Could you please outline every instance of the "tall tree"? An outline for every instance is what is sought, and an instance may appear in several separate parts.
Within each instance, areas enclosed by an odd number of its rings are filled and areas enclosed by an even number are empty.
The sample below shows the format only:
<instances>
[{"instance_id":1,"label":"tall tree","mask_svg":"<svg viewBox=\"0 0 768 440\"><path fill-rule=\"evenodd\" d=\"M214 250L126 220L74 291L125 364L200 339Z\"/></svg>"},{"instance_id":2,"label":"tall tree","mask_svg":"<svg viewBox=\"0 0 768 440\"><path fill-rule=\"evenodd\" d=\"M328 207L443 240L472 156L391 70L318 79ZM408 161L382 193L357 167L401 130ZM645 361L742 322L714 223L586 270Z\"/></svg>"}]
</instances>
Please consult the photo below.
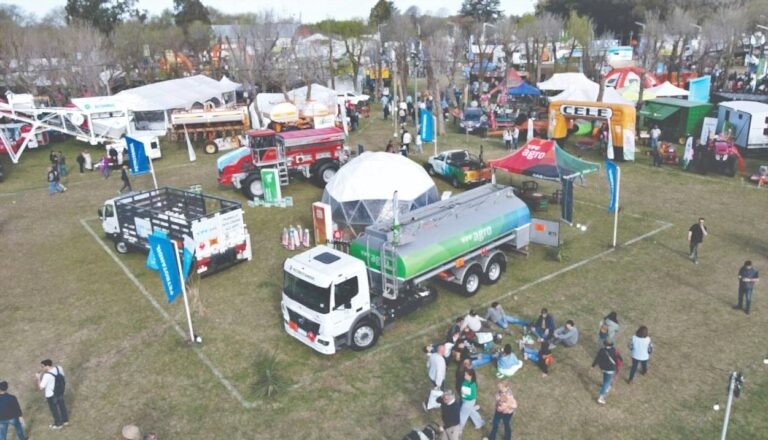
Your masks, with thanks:
<instances>
[{"instance_id":1,"label":"tall tree","mask_svg":"<svg viewBox=\"0 0 768 440\"><path fill-rule=\"evenodd\" d=\"M146 11L142 11L136 8L137 0L67 0L65 8L67 23L82 22L89 24L106 34L110 34L117 25L130 17L135 17L142 21L147 19Z\"/></svg>"},{"instance_id":2,"label":"tall tree","mask_svg":"<svg viewBox=\"0 0 768 440\"><path fill-rule=\"evenodd\" d=\"M175 21L176 25L181 27L184 31L186 33L189 26L196 21L206 24L210 24L210 19L208 11L200 0L174 0L174 5Z\"/></svg>"},{"instance_id":3,"label":"tall tree","mask_svg":"<svg viewBox=\"0 0 768 440\"><path fill-rule=\"evenodd\" d=\"M500 0L464 0L458 14L464 16L473 17L477 22L484 23L494 22L502 16L502 12L500 8Z\"/></svg>"},{"instance_id":4,"label":"tall tree","mask_svg":"<svg viewBox=\"0 0 768 440\"><path fill-rule=\"evenodd\" d=\"M389 0L378 0L376 4L372 8L369 15L369 24L372 25L377 26L386 22L391 18L392 14L396 12L396 8L393 1Z\"/></svg>"}]
</instances>

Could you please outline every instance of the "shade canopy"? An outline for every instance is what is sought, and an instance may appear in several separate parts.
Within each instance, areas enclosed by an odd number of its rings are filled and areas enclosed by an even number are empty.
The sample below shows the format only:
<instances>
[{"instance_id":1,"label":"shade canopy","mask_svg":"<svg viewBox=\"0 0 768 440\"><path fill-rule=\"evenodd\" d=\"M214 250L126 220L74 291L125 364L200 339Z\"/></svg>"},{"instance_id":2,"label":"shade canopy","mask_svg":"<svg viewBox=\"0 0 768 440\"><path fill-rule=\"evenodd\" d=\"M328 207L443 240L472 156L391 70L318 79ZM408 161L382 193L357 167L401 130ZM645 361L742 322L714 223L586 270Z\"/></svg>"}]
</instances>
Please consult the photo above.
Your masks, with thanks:
<instances>
[{"instance_id":1,"label":"shade canopy","mask_svg":"<svg viewBox=\"0 0 768 440\"><path fill-rule=\"evenodd\" d=\"M639 113L640 115L651 119L660 121L666 119L675 113L680 110L680 107L676 107L664 105L652 102L646 102L643 106Z\"/></svg>"},{"instance_id":2,"label":"shade canopy","mask_svg":"<svg viewBox=\"0 0 768 440\"><path fill-rule=\"evenodd\" d=\"M689 95L689 91L675 86L666 80L665 82L655 87L650 88L645 91L651 93L657 97L668 97L687 96Z\"/></svg>"},{"instance_id":3,"label":"shade canopy","mask_svg":"<svg viewBox=\"0 0 768 440\"><path fill-rule=\"evenodd\" d=\"M504 157L489 161L489 165L493 168L503 169L509 172L547 180L558 181L565 179L571 179L581 175L597 171L600 168L598 164L582 160L571 155L557 145L557 143L553 140L535 138L526 143L523 147Z\"/></svg>"},{"instance_id":4,"label":"shade canopy","mask_svg":"<svg viewBox=\"0 0 768 440\"><path fill-rule=\"evenodd\" d=\"M552 101L580 101L597 102L600 86L595 83L582 83L569 88L559 94L549 98ZM615 89L606 87L603 93L603 98L601 102L617 104L633 104L631 101L625 98Z\"/></svg>"},{"instance_id":5,"label":"shade canopy","mask_svg":"<svg viewBox=\"0 0 768 440\"><path fill-rule=\"evenodd\" d=\"M600 85L588 79L584 74L571 72L567 73L557 73L547 80L537 84L538 88L543 91L560 91L569 89L575 87L589 85L599 86Z\"/></svg>"},{"instance_id":6,"label":"shade canopy","mask_svg":"<svg viewBox=\"0 0 768 440\"><path fill-rule=\"evenodd\" d=\"M124 103L125 107L132 111L139 112L178 109L188 109L197 104L218 100L218 104L234 100L234 93L241 85L230 81L217 81L204 75L196 75L190 77L168 80L129 89L117 93L114 98Z\"/></svg>"},{"instance_id":7,"label":"shade canopy","mask_svg":"<svg viewBox=\"0 0 768 440\"><path fill-rule=\"evenodd\" d=\"M513 96L541 96L541 91L537 88L533 86L526 82L522 82L516 87L512 87L508 89L508 95Z\"/></svg>"}]
</instances>

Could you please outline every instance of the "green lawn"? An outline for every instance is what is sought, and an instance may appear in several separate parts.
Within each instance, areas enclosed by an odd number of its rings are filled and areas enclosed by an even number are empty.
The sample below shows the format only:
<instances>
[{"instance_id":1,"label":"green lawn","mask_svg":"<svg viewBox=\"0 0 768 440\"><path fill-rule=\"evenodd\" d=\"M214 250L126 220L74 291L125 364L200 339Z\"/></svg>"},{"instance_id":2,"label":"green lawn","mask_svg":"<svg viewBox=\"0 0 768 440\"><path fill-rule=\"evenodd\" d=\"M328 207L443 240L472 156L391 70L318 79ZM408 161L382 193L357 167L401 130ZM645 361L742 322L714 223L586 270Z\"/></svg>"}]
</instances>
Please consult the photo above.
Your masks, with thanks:
<instances>
[{"instance_id":1,"label":"green lawn","mask_svg":"<svg viewBox=\"0 0 768 440\"><path fill-rule=\"evenodd\" d=\"M143 254L116 257L135 278L135 283L112 258L111 242L94 240L82 223L102 235L95 210L121 186L117 174L106 180L96 173L69 175L66 194L48 197L45 180L49 148L27 151L16 166L2 156L9 177L0 186L0 300L0 329L6 341L0 373L19 397L34 439L115 438L123 424L134 423L164 439L235 438L399 439L412 428L439 418L438 412L423 413L420 403L428 390L422 344L440 339L452 317L499 299L508 312L532 317L545 305L560 323L572 318L583 333L578 347L555 350L556 362L549 377L543 379L532 364L510 379L520 407L515 417L515 437L658 439L714 438L719 432L724 412L711 409L716 401L724 407L728 373L736 368L746 374L746 390L735 404L728 438L761 439L768 430L768 368L761 362L767 352L761 333L768 323L768 300L758 286L752 316L730 309L736 298L736 272L746 258L764 271L768 266L768 191L757 190L737 177L701 176L668 167L651 169L644 155L622 166L622 209L618 249L610 250L613 217L606 212L608 192L604 174L589 176L583 186L576 185L575 221L590 226L586 232L562 226L569 259L558 263L547 248L533 246L527 258L514 256L501 282L468 300L439 283L440 300L387 330L373 350L361 353L345 350L332 357L318 355L283 332L279 307L282 263L291 253L280 246L281 229L290 224L310 225L310 203L320 199L321 190L299 179L283 190L295 200L294 208L245 208L255 259L200 281L193 322L205 341L197 350L189 347L173 326L186 329L182 302L167 304L156 274L145 269ZM603 408L595 403L601 375L589 367L597 347L595 335L600 317L616 309L622 327L619 339L623 352L632 333L642 323L649 327L656 346L649 373L630 387L620 380ZM206 192L242 200L242 195L216 185L215 157L199 154L196 163L188 163L184 146L163 145L163 159L155 162L159 184L183 187L201 183ZM50 414L32 379L40 360L48 356L61 363L68 373L67 400L73 424L60 432L49 432ZM283 373L293 385L275 400L261 401L254 388L258 355L275 350L279 353ZM350 145L364 144L367 150L382 150L393 130L375 112L350 139ZM439 150L467 147L477 152L482 143L486 159L503 155L502 141L455 134L439 137ZM706 217L711 233L703 246L701 264L693 265L687 258L686 230L700 216ZM481 413L490 421L495 378L491 366L479 371ZM64 151L71 168L81 143L70 142L54 146ZM145 297L139 285L168 313L168 322ZM141 190L152 186L149 176L137 177L133 185ZM213 367L243 399L243 406L213 372ZM499 181L519 184L524 178L499 174ZM480 433L468 427L463 439L480 439ZM594 152L584 152L585 159L603 162ZM557 218L558 206L551 206L545 217ZM552 193L557 185L542 183L543 192ZM760 160L750 159L747 170L753 171ZM440 191L450 189L444 181L436 181ZM455 368L449 365L449 384Z\"/></svg>"}]
</instances>

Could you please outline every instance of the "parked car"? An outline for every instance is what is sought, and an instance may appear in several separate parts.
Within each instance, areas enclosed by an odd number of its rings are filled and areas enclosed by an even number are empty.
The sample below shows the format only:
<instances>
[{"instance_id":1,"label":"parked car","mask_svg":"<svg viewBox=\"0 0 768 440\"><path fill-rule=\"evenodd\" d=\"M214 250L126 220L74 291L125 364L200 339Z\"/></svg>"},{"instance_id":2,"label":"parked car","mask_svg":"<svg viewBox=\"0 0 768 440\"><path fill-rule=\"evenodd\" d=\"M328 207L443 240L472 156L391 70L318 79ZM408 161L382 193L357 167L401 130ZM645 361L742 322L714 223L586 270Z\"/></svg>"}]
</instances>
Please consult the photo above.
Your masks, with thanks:
<instances>
[{"instance_id":1,"label":"parked car","mask_svg":"<svg viewBox=\"0 0 768 440\"><path fill-rule=\"evenodd\" d=\"M488 118L483 110L477 107L473 107L464 109L459 126L461 133L477 133L484 137L485 137L490 126Z\"/></svg>"},{"instance_id":2,"label":"parked car","mask_svg":"<svg viewBox=\"0 0 768 440\"><path fill-rule=\"evenodd\" d=\"M440 176L449 181L454 187L467 186L484 183L490 181L492 172L490 167L486 165L482 158L472 154L465 150L455 149L457 150L449 150L429 158L425 168L429 175L434 176Z\"/></svg>"},{"instance_id":3,"label":"parked car","mask_svg":"<svg viewBox=\"0 0 768 440\"><path fill-rule=\"evenodd\" d=\"M370 98L370 96L365 94L359 94L355 92L351 91L341 92L337 93L338 103L343 104L350 101L355 105L361 104L362 103L366 103Z\"/></svg>"}]
</instances>

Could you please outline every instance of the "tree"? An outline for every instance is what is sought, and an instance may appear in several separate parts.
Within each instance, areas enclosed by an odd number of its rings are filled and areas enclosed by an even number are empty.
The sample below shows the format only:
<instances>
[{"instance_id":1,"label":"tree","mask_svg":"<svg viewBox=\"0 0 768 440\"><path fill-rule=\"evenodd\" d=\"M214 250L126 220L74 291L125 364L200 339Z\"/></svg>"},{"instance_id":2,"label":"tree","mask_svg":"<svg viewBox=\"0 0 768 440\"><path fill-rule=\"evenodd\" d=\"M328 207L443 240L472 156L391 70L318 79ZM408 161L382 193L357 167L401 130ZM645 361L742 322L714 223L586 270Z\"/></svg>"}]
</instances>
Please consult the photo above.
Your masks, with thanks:
<instances>
[{"instance_id":1,"label":"tree","mask_svg":"<svg viewBox=\"0 0 768 440\"><path fill-rule=\"evenodd\" d=\"M502 12L500 8L500 0L464 0L458 15L472 17L479 23L489 23L497 21L502 16Z\"/></svg>"},{"instance_id":2,"label":"tree","mask_svg":"<svg viewBox=\"0 0 768 440\"><path fill-rule=\"evenodd\" d=\"M332 65L333 63L333 39L338 37L344 44L345 50L343 54L351 69L353 77L353 83L357 89L358 78L361 67L362 57L367 41L365 37L368 30L362 20L336 20L328 19L317 23L316 27L318 31L329 37L329 58ZM335 80L332 79L332 86L335 87Z\"/></svg>"},{"instance_id":3,"label":"tree","mask_svg":"<svg viewBox=\"0 0 768 440\"><path fill-rule=\"evenodd\" d=\"M129 17L136 17L142 22L146 20L146 11L141 11L135 7L137 0L68 0L65 8L67 24L78 22L87 23L95 27L105 34L109 34L113 31L114 27Z\"/></svg>"},{"instance_id":4,"label":"tree","mask_svg":"<svg viewBox=\"0 0 768 440\"><path fill-rule=\"evenodd\" d=\"M396 13L397 9L394 5L394 2L389 0L378 0L376 4L372 8L369 15L369 24L373 26L377 26L386 22L392 17L393 13Z\"/></svg>"},{"instance_id":5,"label":"tree","mask_svg":"<svg viewBox=\"0 0 768 440\"><path fill-rule=\"evenodd\" d=\"M570 40L571 44L570 51L566 61L569 63L577 46L581 46L582 54L580 63L587 76L594 76L594 64L591 60L590 51L590 47L595 35L594 26L592 19L586 16L582 16L573 10L569 16L566 23L566 33Z\"/></svg>"},{"instance_id":6,"label":"tree","mask_svg":"<svg viewBox=\"0 0 768 440\"><path fill-rule=\"evenodd\" d=\"M196 21L209 25L211 23L208 11L200 0L174 0L175 23L183 29L186 34L189 26Z\"/></svg>"}]
</instances>

